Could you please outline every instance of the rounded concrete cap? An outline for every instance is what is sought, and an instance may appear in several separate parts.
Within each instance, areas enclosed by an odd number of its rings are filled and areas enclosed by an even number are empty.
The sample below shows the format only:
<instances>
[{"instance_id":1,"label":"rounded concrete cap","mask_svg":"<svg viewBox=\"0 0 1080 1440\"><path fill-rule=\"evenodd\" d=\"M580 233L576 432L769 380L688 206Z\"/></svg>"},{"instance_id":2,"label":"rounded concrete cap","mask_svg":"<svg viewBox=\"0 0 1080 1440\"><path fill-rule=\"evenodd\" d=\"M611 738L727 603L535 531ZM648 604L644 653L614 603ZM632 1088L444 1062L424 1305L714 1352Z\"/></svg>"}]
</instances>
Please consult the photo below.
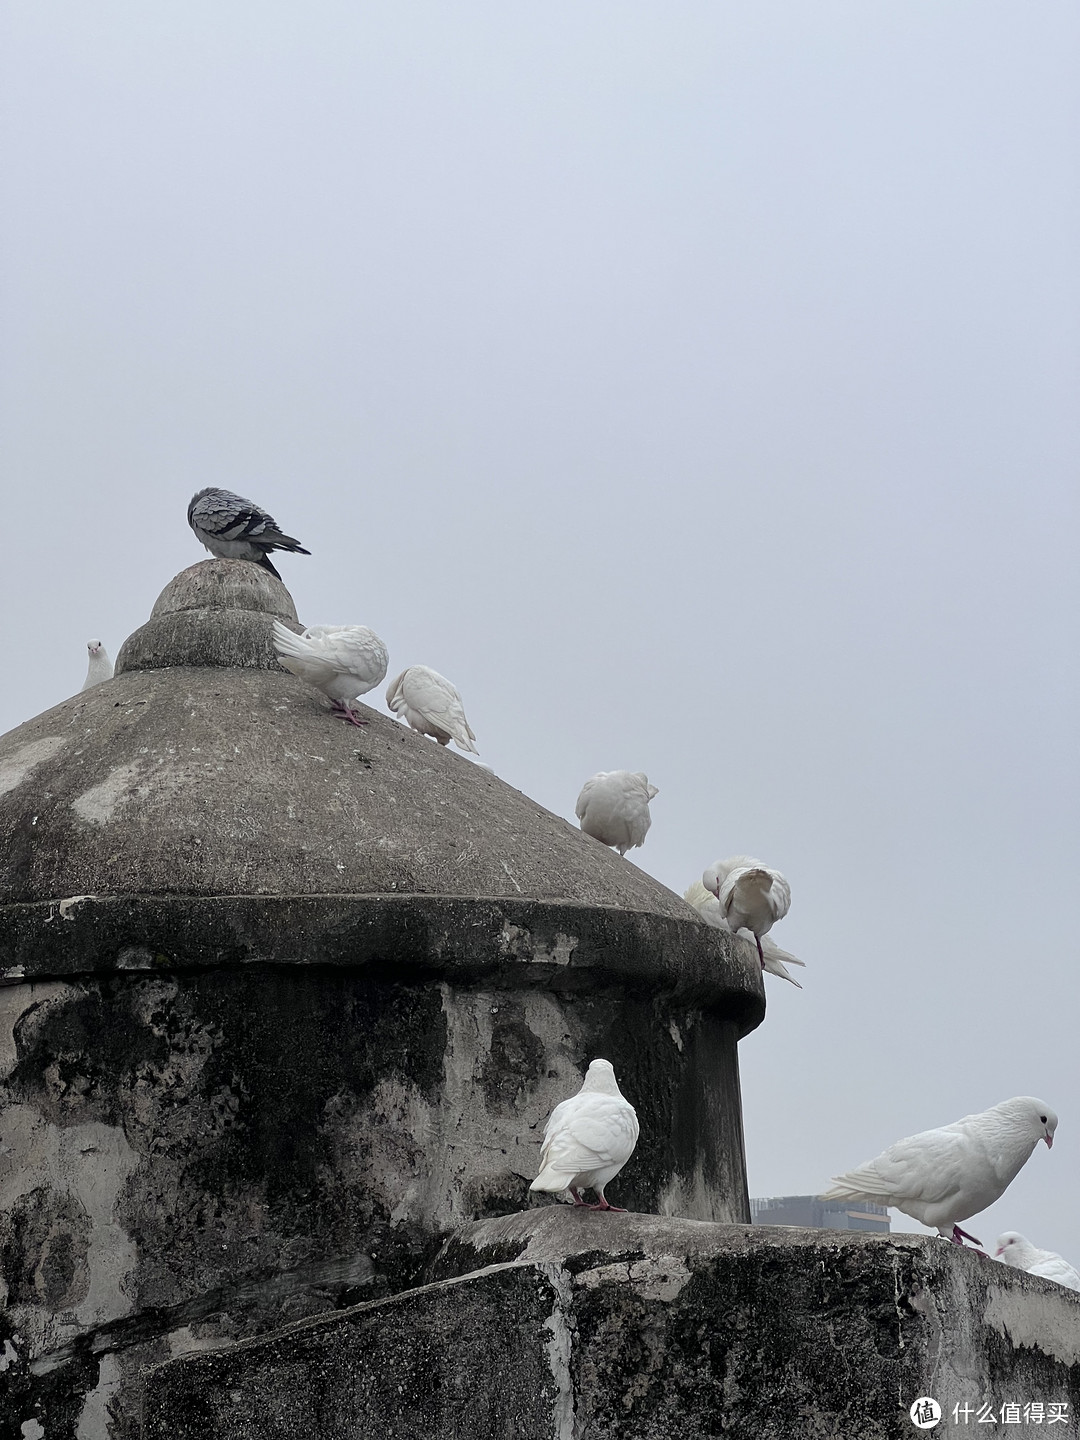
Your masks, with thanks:
<instances>
[{"instance_id":1,"label":"rounded concrete cap","mask_svg":"<svg viewBox=\"0 0 1080 1440\"><path fill-rule=\"evenodd\" d=\"M295 629L300 628L292 598L282 582L256 563L233 559L213 559L200 562L177 575L163 590L152 610L150 620L126 640L117 657L114 674L181 666L280 669L272 642L272 623L275 618Z\"/></svg>"}]
</instances>

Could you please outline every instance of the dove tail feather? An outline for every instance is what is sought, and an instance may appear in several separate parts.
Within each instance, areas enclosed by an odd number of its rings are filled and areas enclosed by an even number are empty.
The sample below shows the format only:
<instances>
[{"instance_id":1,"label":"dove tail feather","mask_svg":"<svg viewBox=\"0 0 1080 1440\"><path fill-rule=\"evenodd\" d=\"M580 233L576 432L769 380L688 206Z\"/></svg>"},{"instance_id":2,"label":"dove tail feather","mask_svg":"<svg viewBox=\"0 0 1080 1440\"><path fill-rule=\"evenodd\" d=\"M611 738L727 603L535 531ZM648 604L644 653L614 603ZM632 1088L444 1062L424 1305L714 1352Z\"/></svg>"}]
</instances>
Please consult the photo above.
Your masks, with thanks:
<instances>
[{"instance_id":1,"label":"dove tail feather","mask_svg":"<svg viewBox=\"0 0 1080 1440\"><path fill-rule=\"evenodd\" d=\"M312 648L309 642L302 636L296 634L275 619L273 623L273 635L275 648L279 655L284 655L299 659L310 659L312 655Z\"/></svg>"},{"instance_id":2,"label":"dove tail feather","mask_svg":"<svg viewBox=\"0 0 1080 1440\"><path fill-rule=\"evenodd\" d=\"M545 1166L530 1186L530 1191L556 1192L567 1189L576 1172L557 1169L551 1166Z\"/></svg>"},{"instance_id":3,"label":"dove tail feather","mask_svg":"<svg viewBox=\"0 0 1080 1440\"><path fill-rule=\"evenodd\" d=\"M261 549L259 559L255 562L263 567L274 576L280 580L281 578L280 574L269 558L269 552Z\"/></svg>"},{"instance_id":4,"label":"dove tail feather","mask_svg":"<svg viewBox=\"0 0 1080 1440\"><path fill-rule=\"evenodd\" d=\"M861 1200L877 1203L888 1203L885 1198L892 1193L892 1187L883 1179L868 1168L833 1178L833 1187L819 1196L820 1199Z\"/></svg>"}]
</instances>

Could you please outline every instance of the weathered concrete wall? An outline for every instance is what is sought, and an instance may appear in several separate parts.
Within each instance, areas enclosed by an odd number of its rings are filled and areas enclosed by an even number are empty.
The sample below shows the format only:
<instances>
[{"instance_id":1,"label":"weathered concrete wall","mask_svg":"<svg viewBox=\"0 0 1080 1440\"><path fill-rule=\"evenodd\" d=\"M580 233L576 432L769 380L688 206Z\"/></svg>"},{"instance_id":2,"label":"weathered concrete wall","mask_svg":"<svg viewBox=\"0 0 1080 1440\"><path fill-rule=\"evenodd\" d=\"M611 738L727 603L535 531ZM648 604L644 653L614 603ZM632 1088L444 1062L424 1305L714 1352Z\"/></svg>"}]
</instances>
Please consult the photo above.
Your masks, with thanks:
<instances>
[{"instance_id":1,"label":"weathered concrete wall","mask_svg":"<svg viewBox=\"0 0 1080 1440\"><path fill-rule=\"evenodd\" d=\"M947 1412L939 1433L958 1433L950 1421L953 1404L982 1404L1067 1402L1071 1434L1080 1393L1080 1296L932 1238L714 1225L637 1215L601 1215L557 1207L466 1227L447 1247L436 1268L491 1261L479 1270L228 1351L181 1360L154 1372L148 1386L144 1440L416 1440L502 1440L664 1440L724 1435L736 1440L901 1440L917 1433L907 1411L918 1396L933 1395ZM978 1426L981 1436L1019 1433L1009 1424ZM478 1409L479 1397L500 1408L489 1414Z\"/></svg>"},{"instance_id":2,"label":"weathered concrete wall","mask_svg":"<svg viewBox=\"0 0 1080 1440\"><path fill-rule=\"evenodd\" d=\"M9 1303L0 1315L0 1427L45 1426L48 1440L131 1440L144 1365L413 1284L442 1233L466 1220L526 1206L545 1118L597 1054L609 1057L642 1119L642 1144L610 1193L631 1207L727 1220L747 1215L736 1044L765 1014L760 973L670 891L488 773L382 716L360 732L331 717L325 697L277 668L269 638L273 615L297 623L285 587L246 562L204 561L170 583L147 624L122 647L117 675L0 740L0 1272Z\"/></svg>"},{"instance_id":3,"label":"weathered concrete wall","mask_svg":"<svg viewBox=\"0 0 1080 1440\"><path fill-rule=\"evenodd\" d=\"M609 1055L642 1119L642 1140L630 1164L609 1189L613 1200L642 1209L737 1218L746 1214L734 1024L675 997L458 986L445 981L404 984L355 966L252 965L161 973L126 971L0 988L0 1102L4 1140L0 1161L0 1270L9 1303L0 1318L0 1349L9 1342L0 1427L38 1417L52 1440L132 1437L140 1367L183 1351L266 1330L302 1316L414 1284L438 1234L465 1220L527 1206L546 1115L579 1081L584 1058Z\"/></svg>"}]
</instances>

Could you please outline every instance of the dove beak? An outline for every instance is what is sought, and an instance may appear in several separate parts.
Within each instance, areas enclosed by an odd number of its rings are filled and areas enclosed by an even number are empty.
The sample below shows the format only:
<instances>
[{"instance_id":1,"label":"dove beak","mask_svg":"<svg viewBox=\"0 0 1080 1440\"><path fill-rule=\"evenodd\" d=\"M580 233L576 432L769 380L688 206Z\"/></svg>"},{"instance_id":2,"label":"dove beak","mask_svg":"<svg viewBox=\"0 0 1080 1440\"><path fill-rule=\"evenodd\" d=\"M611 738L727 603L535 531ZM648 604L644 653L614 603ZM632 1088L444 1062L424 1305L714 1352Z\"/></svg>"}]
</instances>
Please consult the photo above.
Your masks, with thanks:
<instances>
[{"instance_id":1,"label":"dove beak","mask_svg":"<svg viewBox=\"0 0 1080 1440\"><path fill-rule=\"evenodd\" d=\"M1051 1133L1047 1132L1044 1137L1048 1148L1052 1148L1053 1142L1053 1137Z\"/></svg>"},{"instance_id":2,"label":"dove beak","mask_svg":"<svg viewBox=\"0 0 1080 1440\"><path fill-rule=\"evenodd\" d=\"M1004 1248L1003 1246L998 1248L993 1252L995 1258L1000 1258L1003 1254Z\"/></svg>"}]
</instances>

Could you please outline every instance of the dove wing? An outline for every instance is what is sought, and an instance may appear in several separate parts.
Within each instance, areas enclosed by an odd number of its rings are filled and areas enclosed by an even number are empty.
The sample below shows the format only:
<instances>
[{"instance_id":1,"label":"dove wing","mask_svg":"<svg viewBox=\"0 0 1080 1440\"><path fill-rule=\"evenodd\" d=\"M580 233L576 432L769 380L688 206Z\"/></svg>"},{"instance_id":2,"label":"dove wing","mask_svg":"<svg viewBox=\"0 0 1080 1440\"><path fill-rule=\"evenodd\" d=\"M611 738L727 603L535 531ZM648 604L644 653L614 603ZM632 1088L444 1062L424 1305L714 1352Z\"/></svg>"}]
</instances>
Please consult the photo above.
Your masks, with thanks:
<instances>
[{"instance_id":1,"label":"dove wing","mask_svg":"<svg viewBox=\"0 0 1080 1440\"><path fill-rule=\"evenodd\" d=\"M899 1206L914 1202L924 1205L938 1204L970 1188L972 1162L978 1163L978 1156L969 1139L952 1127L941 1127L897 1142L873 1160L834 1179L836 1184L822 1198L865 1198Z\"/></svg>"},{"instance_id":2,"label":"dove wing","mask_svg":"<svg viewBox=\"0 0 1080 1440\"><path fill-rule=\"evenodd\" d=\"M408 669L402 678L400 690L407 704L427 721L451 736L461 748L476 753L474 744L475 736L467 722L459 692L451 682L430 667L419 666Z\"/></svg>"},{"instance_id":3,"label":"dove wing","mask_svg":"<svg viewBox=\"0 0 1080 1440\"><path fill-rule=\"evenodd\" d=\"M1054 1252L1042 1252L1045 1258L1030 1267L1030 1273L1051 1280L1068 1288L1080 1291L1080 1276L1074 1267Z\"/></svg>"},{"instance_id":4,"label":"dove wing","mask_svg":"<svg viewBox=\"0 0 1080 1440\"><path fill-rule=\"evenodd\" d=\"M316 687L321 687L333 680L337 672L333 664L329 662L320 643L309 638L307 634L299 637L275 619L273 623L274 646L279 659L285 668Z\"/></svg>"},{"instance_id":5,"label":"dove wing","mask_svg":"<svg viewBox=\"0 0 1080 1440\"><path fill-rule=\"evenodd\" d=\"M545 1135L540 1160L541 1170L550 1168L569 1177L596 1169L605 1164L622 1164L633 1151L638 1135L638 1123L632 1107L618 1097L589 1094L586 1103L572 1104L579 1096L563 1102L552 1112Z\"/></svg>"},{"instance_id":6,"label":"dove wing","mask_svg":"<svg viewBox=\"0 0 1080 1440\"><path fill-rule=\"evenodd\" d=\"M374 632L363 626L334 627L329 626L317 626L306 629L304 636L313 646L318 656L335 674L359 677L371 687L379 683L385 676L388 663L388 653L384 644Z\"/></svg>"},{"instance_id":7,"label":"dove wing","mask_svg":"<svg viewBox=\"0 0 1080 1440\"><path fill-rule=\"evenodd\" d=\"M591 798L598 784L604 777L602 773L592 777L585 782L578 797L575 808L575 813L580 823L584 818Z\"/></svg>"}]
</instances>

